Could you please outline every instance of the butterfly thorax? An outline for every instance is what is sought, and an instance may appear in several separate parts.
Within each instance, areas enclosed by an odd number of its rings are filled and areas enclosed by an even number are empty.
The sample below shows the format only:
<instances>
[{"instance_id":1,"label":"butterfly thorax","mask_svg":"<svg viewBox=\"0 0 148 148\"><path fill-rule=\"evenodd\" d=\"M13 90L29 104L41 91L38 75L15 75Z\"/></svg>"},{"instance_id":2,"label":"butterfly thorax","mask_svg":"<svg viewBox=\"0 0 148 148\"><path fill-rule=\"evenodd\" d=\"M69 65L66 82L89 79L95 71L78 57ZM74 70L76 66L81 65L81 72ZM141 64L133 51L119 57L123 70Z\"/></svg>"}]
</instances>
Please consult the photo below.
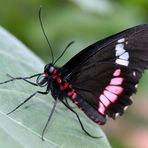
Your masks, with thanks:
<instances>
[{"instance_id":1,"label":"butterfly thorax","mask_svg":"<svg viewBox=\"0 0 148 148\"><path fill-rule=\"evenodd\" d=\"M44 74L45 78L44 78L47 82L47 89L51 91L51 95L52 95L54 99L57 98L61 100L66 97L70 97L71 99L75 99L77 95L76 91L74 90L72 86L68 81L64 80L61 74L61 68L54 67L52 64L47 64L44 68Z\"/></svg>"}]
</instances>

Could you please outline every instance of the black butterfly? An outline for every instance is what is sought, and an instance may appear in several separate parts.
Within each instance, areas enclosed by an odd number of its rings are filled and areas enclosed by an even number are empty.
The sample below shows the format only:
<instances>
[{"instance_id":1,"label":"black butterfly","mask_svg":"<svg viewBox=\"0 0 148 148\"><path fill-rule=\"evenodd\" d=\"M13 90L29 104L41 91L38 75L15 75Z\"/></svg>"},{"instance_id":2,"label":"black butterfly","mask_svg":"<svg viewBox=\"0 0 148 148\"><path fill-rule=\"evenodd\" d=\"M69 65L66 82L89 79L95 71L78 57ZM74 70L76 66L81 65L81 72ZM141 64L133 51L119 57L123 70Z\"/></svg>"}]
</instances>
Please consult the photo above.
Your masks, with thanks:
<instances>
[{"instance_id":1,"label":"black butterfly","mask_svg":"<svg viewBox=\"0 0 148 148\"><path fill-rule=\"evenodd\" d=\"M21 77L13 78L7 81L0 83L1 84L18 79L22 79L27 82L37 86L45 87L47 91L43 92L38 91L33 94L8 114L14 111L26 102L36 94L38 93L43 94L48 94L50 90L52 95L55 100L55 103L47 123L44 129L42 135L42 139L45 130L55 108L58 99L68 108L75 113L80 123L82 128L87 134L91 136L84 128L78 115L69 105L66 98L68 97L81 109L82 109L87 116L96 123L101 124L105 124L107 115L115 120L115 116L122 115L128 106L132 104L131 95L136 92L137 84L138 84L144 70L148 68L148 25L144 24L126 30L104 39L93 44L86 48L76 55L69 61L63 66L59 68L54 65L55 61L51 64L47 64L44 68L44 72L39 74L34 75L30 77ZM38 76L37 77L36 83L32 82L27 79ZM71 45L69 44L66 49Z\"/></svg>"}]
</instances>

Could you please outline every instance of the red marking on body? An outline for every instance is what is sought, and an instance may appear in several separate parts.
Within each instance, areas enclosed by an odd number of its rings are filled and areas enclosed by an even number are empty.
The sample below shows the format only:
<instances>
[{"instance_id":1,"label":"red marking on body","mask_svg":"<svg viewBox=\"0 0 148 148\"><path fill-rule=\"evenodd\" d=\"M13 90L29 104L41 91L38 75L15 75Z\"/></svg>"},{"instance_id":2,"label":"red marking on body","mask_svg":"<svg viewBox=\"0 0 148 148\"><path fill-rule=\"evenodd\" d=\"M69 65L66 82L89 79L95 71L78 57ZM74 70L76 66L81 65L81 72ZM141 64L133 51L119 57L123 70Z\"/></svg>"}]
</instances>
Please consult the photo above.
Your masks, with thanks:
<instances>
[{"instance_id":1,"label":"red marking on body","mask_svg":"<svg viewBox=\"0 0 148 148\"><path fill-rule=\"evenodd\" d=\"M108 107L111 103L108 98L103 95L101 95L99 99L100 99L100 101L106 106L104 107Z\"/></svg>"},{"instance_id":2,"label":"red marking on body","mask_svg":"<svg viewBox=\"0 0 148 148\"><path fill-rule=\"evenodd\" d=\"M55 70L54 68L53 75L55 75L57 71L56 68Z\"/></svg>"},{"instance_id":3,"label":"red marking on body","mask_svg":"<svg viewBox=\"0 0 148 148\"><path fill-rule=\"evenodd\" d=\"M123 88L120 86L112 86L110 85L105 88L105 89L115 94L119 95L123 92Z\"/></svg>"},{"instance_id":4,"label":"red marking on body","mask_svg":"<svg viewBox=\"0 0 148 148\"><path fill-rule=\"evenodd\" d=\"M57 82L60 84L62 81L60 77L57 77Z\"/></svg>"},{"instance_id":5,"label":"red marking on body","mask_svg":"<svg viewBox=\"0 0 148 148\"><path fill-rule=\"evenodd\" d=\"M70 83L69 88L72 88L72 85Z\"/></svg>"},{"instance_id":6,"label":"red marking on body","mask_svg":"<svg viewBox=\"0 0 148 148\"><path fill-rule=\"evenodd\" d=\"M121 70L120 69L116 69L113 74L113 76L119 76L121 74Z\"/></svg>"},{"instance_id":7,"label":"red marking on body","mask_svg":"<svg viewBox=\"0 0 148 148\"><path fill-rule=\"evenodd\" d=\"M64 85L60 87L63 92L67 87L68 89L69 84L69 82L68 84L66 81Z\"/></svg>"},{"instance_id":8,"label":"red marking on body","mask_svg":"<svg viewBox=\"0 0 148 148\"><path fill-rule=\"evenodd\" d=\"M73 91L69 91L67 94L69 97L72 96L74 91L72 90Z\"/></svg>"},{"instance_id":9,"label":"red marking on body","mask_svg":"<svg viewBox=\"0 0 148 148\"><path fill-rule=\"evenodd\" d=\"M110 82L110 85L121 85L124 79L120 77L116 77L118 78L112 78Z\"/></svg>"},{"instance_id":10,"label":"red marking on body","mask_svg":"<svg viewBox=\"0 0 148 148\"><path fill-rule=\"evenodd\" d=\"M99 105L98 112L99 112L104 115L105 114L105 110L106 110L103 104L99 101L98 107Z\"/></svg>"},{"instance_id":11,"label":"red marking on body","mask_svg":"<svg viewBox=\"0 0 148 148\"><path fill-rule=\"evenodd\" d=\"M57 77L57 75L55 75L54 74L53 79L56 79Z\"/></svg>"},{"instance_id":12,"label":"red marking on body","mask_svg":"<svg viewBox=\"0 0 148 148\"><path fill-rule=\"evenodd\" d=\"M76 101L73 103L77 105L78 103L78 101Z\"/></svg>"},{"instance_id":13,"label":"red marking on body","mask_svg":"<svg viewBox=\"0 0 148 148\"><path fill-rule=\"evenodd\" d=\"M70 98L75 99L77 95L76 92L73 92L72 97Z\"/></svg>"},{"instance_id":14,"label":"red marking on body","mask_svg":"<svg viewBox=\"0 0 148 148\"><path fill-rule=\"evenodd\" d=\"M68 92L67 95L68 96L72 98L73 99L75 99L77 95L77 93L73 90L72 90Z\"/></svg>"}]
</instances>

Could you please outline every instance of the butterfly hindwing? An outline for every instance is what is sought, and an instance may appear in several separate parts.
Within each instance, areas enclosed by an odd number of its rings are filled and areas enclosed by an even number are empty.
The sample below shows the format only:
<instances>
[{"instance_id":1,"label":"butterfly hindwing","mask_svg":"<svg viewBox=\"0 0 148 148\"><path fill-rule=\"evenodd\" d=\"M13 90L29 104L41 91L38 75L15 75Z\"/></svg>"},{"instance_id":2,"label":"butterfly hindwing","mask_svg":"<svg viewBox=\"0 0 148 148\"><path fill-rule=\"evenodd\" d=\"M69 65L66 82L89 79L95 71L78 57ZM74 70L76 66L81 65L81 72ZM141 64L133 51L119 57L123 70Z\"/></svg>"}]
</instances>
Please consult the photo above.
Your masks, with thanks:
<instances>
[{"instance_id":1,"label":"butterfly hindwing","mask_svg":"<svg viewBox=\"0 0 148 148\"><path fill-rule=\"evenodd\" d=\"M148 66L148 25L140 25L124 31L100 41L99 41L83 50L75 56L67 63L61 68L64 70L63 75L64 79L71 83L74 89L77 91L78 95L77 97L78 105L93 121L98 122L105 123L105 118L106 114L113 118L114 118L118 115L122 115L124 111L132 102L130 98L132 94L136 92L136 87L141 77L143 72ZM94 114L95 118L90 116Z\"/></svg>"}]
</instances>

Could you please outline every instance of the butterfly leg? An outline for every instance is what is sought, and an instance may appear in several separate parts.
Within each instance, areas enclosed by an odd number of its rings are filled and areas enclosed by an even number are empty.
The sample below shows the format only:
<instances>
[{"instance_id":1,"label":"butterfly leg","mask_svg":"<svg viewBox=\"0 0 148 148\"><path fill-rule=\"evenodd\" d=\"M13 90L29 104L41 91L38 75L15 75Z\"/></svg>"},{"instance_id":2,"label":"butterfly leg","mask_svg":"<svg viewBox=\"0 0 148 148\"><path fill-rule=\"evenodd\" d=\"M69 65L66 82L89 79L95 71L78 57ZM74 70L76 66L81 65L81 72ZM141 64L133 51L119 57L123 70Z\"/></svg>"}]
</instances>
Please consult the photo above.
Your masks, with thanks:
<instances>
[{"instance_id":1,"label":"butterfly leg","mask_svg":"<svg viewBox=\"0 0 148 148\"><path fill-rule=\"evenodd\" d=\"M70 105L68 101L68 98L64 98L65 102L69 107ZM71 107L72 109L77 108L79 107L76 106Z\"/></svg>"},{"instance_id":2,"label":"butterfly leg","mask_svg":"<svg viewBox=\"0 0 148 148\"><path fill-rule=\"evenodd\" d=\"M55 100L54 104L50 113L47 121L42 132L42 136L41 137L44 142L44 137L43 137L49 122L50 122L52 116L55 110L56 104L57 106L58 98L55 98Z\"/></svg>"},{"instance_id":3,"label":"butterfly leg","mask_svg":"<svg viewBox=\"0 0 148 148\"><path fill-rule=\"evenodd\" d=\"M69 105L62 100L60 100L67 108L75 114L78 120L83 131L89 136L93 138L98 138L100 137L93 136L85 129L79 116Z\"/></svg>"},{"instance_id":4,"label":"butterfly leg","mask_svg":"<svg viewBox=\"0 0 148 148\"><path fill-rule=\"evenodd\" d=\"M49 93L48 89L46 92L37 91L31 95L21 103L15 108L11 111L6 114L8 115L15 111L24 104L37 94L40 94L45 95Z\"/></svg>"},{"instance_id":5,"label":"butterfly leg","mask_svg":"<svg viewBox=\"0 0 148 148\"><path fill-rule=\"evenodd\" d=\"M26 79L30 79L37 76L41 75L41 72L40 74L36 74L28 77L14 77L8 74L6 75L12 79L10 79L8 80L0 83L0 85L11 82L12 81L18 80L22 80L26 81L26 82L31 84L35 86L39 86L37 84L32 82Z\"/></svg>"},{"instance_id":6,"label":"butterfly leg","mask_svg":"<svg viewBox=\"0 0 148 148\"><path fill-rule=\"evenodd\" d=\"M67 106L71 106L70 105L68 101L68 98L64 98L65 102L66 105L67 103Z\"/></svg>"}]
</instances>

